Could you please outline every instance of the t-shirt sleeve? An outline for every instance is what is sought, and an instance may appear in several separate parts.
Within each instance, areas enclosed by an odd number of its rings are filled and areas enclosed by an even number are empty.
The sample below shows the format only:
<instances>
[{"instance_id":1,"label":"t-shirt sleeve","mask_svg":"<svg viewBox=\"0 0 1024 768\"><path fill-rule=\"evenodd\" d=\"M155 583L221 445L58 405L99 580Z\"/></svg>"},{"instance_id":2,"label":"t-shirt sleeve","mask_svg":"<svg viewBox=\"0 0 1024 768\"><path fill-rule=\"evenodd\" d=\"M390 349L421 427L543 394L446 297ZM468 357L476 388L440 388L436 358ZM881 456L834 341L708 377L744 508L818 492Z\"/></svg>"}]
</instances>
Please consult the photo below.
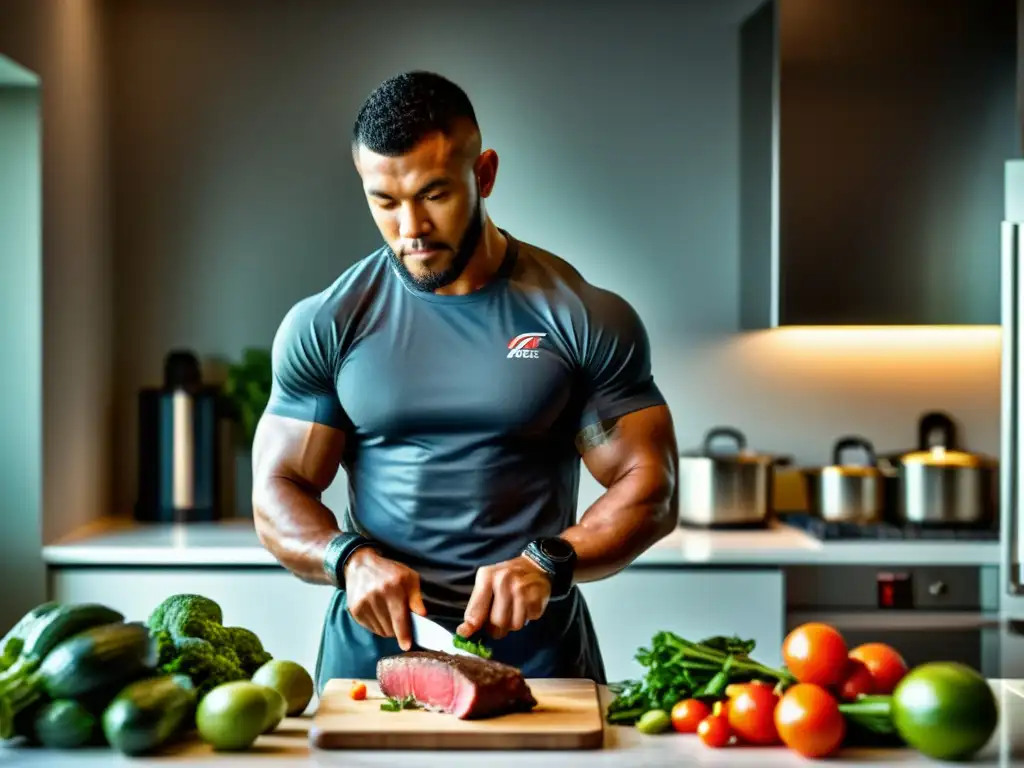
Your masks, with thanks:
<instances>
[{"instance_id":1,"label":"t-shirt sleeve","mask_svg":"<svg viewBox=\"0 0 1024 768\"><path fill-rule=\"evenodd\" d=\"M289 310L279 327L272 345L272 384L266 413L317 423L343 430L351 426L339 400L336 387L337 336L332 322L321 313L322 301L317 297L310 297L299 302Z\"/></svg>"},{"instance_id":2,"label":"t-shirt sleeve","mask_svg":"<svg viewBox=\"0 0 1024 768\"><path fill-rule=\"evenodd\" d=\"M638 314L628 302L611 292L599 291L588 303L588 317L582 350L584 382L584 401L579 428L652 406L663 405L666 401L654 381L651 366L651 354L648 334Z\"/></svg>"}]
</instances>

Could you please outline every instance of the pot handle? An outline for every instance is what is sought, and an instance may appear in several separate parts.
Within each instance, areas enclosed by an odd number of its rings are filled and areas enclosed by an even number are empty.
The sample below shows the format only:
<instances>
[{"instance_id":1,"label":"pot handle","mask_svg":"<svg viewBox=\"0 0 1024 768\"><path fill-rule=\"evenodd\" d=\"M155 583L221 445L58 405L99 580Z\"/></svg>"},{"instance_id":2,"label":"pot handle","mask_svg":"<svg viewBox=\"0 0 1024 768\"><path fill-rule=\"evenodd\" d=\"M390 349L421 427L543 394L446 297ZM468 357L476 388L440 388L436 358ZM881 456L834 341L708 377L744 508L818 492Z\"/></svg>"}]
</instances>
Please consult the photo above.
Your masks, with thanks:
<instances>
[{"instance_id":1,"label":"pot handle","mask_svg":"<svg viewBox=\"0 0 1024 768\"><path fill-rule=\"evenodd\" d=\"M846 450L859 448L867 454L869 462L872 467L877 466L877 459L873 445L869 440L863 437L855 435L852 435L839 438L833 446L832 465L837 466L842 465L841 456Z\"/></svg>"},{"instance_id":2,"label":"pot handle","mask_svg":"<svg viewBox=\"0 0 1024 768\"><path fill-rule=\"evenodd\" d=\"M923 451L930 450L933 445L929 440L929 436L935 431L939 431L941 435L939 445L950 450L958 448L958 443L955 424L948 414L938 411L934 411L925 414L920 418L918 428L918 449Z\"/></svg>"},{"instance_id":3,"label":"pot handle","mask_svg":"<svg viewBox=\"0 0 1024 768\"><path fill-rule=\"evenodd\" d=\"M705 435L703 443L703 451L705 455L713 455L714 452L711 447L712 442L717 438L722 437L726 437L732 440L735 444L737 453L745 450L747 444L745 436L740 430L732 427L719 426L709 429Z\"/></svg>"}]
</instances>

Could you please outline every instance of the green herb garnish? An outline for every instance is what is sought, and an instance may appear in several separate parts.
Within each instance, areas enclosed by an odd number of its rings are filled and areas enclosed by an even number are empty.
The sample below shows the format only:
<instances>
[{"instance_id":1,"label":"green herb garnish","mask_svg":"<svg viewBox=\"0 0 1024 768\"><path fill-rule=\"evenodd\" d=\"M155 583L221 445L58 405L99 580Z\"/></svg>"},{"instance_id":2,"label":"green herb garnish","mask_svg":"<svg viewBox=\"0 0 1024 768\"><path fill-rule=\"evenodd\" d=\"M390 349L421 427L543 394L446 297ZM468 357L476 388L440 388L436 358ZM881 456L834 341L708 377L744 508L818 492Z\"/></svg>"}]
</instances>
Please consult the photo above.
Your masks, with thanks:
<instances>
[{"instance_id":1,"label":"green herb garnish","mask_svg":"<svg viewBox=\"0 0 1024 768\"><path fill-rule=\"evenodd\" d=\"M485 659L491 659L493 651L486 647L480 642L475 642L457 635L453 635L453 643L454 647L461 649Z\"/></svg>"},{"instance_id":2,"label":"green herb garnish","mask_svg":"<svg viewBox=\"0 0 1024 768\"><path fill-rule=\"evenodd\" d=\"M771 668L753 659L754 641L731 637L711 637L696 643L666 631L654 635L649 648L640 648L634 659L646 670L643 678L609 685L609 689L615 696L606 713L608 723L624 725L633 724L646 712L652 710L670 711L676 702L689 698L719 699L729 684L760 680L785 686L795 681L787 670Z\"/></svg>"},{"instance_id":3,"label":"green herb garnish","mask_svg":"<svg viewBox=\"0 0 1024 768\"><path fill-rule=\"evenodd\" d=\"M405 709L415 709L419 708L413 695L409 695L400 699L388 697L387 701L380 705L381 710L396 712Z\"/></svg>"}]
</instances>

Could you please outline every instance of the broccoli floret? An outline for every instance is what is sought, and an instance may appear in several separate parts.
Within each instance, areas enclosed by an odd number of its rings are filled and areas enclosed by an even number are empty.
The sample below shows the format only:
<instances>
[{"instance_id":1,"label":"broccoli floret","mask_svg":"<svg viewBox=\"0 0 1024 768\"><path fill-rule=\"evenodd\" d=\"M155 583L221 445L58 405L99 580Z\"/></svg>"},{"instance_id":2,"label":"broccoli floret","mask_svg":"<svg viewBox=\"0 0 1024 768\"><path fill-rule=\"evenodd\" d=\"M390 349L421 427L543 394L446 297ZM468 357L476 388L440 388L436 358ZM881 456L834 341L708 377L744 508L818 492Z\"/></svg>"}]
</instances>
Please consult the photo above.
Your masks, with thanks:
<instances>
[{"instance_id":1,"label":"broccoli floret","mask_svg":"<svg viewBox=\"0 0 1024 768\"><path fill-rule=\"evenodd\" d=\"M147 627L152 630L166 629L175 634L183 635L188 634L180 631L183 623L193 619L203 619L218 625L223 625L223 616L221 607L213 600L199 595L189 594L177 594L167 598L153 611L146 623Z\"/></svg>"},{"instance_id":2,"label":"broccoli floret","mask_svg":"<svg viewBox=\"0 0 1024 768\"><path fill-rule=\"evenodd\" d=\"M185 674L192 680L200 698L221 683L251 678L256 669L271 658L255 634L243 628L223 626L221 607L215 602L199 595L183 594L169 597L151 614L147 624L156 643L161 671L168 674Z\"/></svg>"},{"instance_id":3,"label":"broccoli floret","mask_svg":"<svg viewBox=\"0 0 1024 768\"><path fill-rule=\"evenodd\" d=\"M151 630L151 633L156 651L157 661L157 666L162 666L170 662L175 656L177 652L173 639L168 631L161 629L156 631Z\"/></svg>"},{"instance_id":4,"label":"broccoli floret","mask_svg":"<svg viewBox=\"0 0 1024 768\"><path fill-rule=\"evenodd\" d=\"M264 664L273 657L263 647L261 642L256 634L247 629L239 627L228 627L227 631L231 638L231 642L240 660L241 666L250 677Z\"/></svg>"}]
</instances>

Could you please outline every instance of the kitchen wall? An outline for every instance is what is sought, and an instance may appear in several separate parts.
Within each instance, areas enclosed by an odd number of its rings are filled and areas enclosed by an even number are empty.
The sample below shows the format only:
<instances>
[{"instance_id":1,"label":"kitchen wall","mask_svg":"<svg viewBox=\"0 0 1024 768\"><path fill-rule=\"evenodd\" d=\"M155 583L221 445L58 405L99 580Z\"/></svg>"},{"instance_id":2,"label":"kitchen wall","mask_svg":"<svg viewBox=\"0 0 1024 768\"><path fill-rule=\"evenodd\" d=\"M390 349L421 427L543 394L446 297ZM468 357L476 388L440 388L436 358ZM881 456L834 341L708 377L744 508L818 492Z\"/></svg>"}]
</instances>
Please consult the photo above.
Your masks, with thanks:
<instances>
[{"instance_id":1,"label":"kitchen wall","mask_svg":"<svg viewBox=\"0 0 1024 768\"><path fill-rule=\"evenodd\" d=\"M370 2L214 3L154 1L114 3L110 31L114 205L116 438L115 510L128 510L134 498L135 396L139 387L159 382L163 355L174 346L191 347L204 356L234 357L246 345L269 345L280 318L296 299L320 289L379 242L347 150L351 122L363 98L383 78L410 67L440 70L467 89L479 113L485 142L501 157L497 188L487 207L499 225L572 261L591 281L613 288L638 307L651 335L656 377L671 403L683 448L695 446L708 427L723 422L741 427L756 448L793 453L799 461L822 462L840 433L862 432L887 451L913 446L917 414L930 408L947 408L958 420L965 443L974 450L998 451L999 341L998 329L794 330L738 335L738 97L737 24L758 0L689 0L672 4L645 0L596 3L583 15L568 3L390 3L386 12ZM580 503L589 503L601 489L585 479ZM337 483L328 500L340 506L345 498ZM1003 211L992 210L992 226L997 227Z\"/></svg>"},{"instance_id":2,"label":"kitchen wall","mask_svg":"<svg viewBox=\"0 0 1024 768\"><path fill-rule=\"evenodd\" d=\"M6 625L45 596L45 575L39 553L40 539L49 539L107 512L109 505L113 317L107 225L106 155L104 141L100 3L92 0L4 0L0 5L0 53L14 63L5 70L26 69L40 78L39 91L14 94L4 89L0 110L7 115L0 153L13 151L23 178L15 188L5 188L0 208L0 314L4 319L0 333L4 356L0 481L5 491L0 506L0 561L4 575L17 573L26 586L4 592L0 604L0 628ZM41 180L33 170L32 145L41 149Z\"/></svg>"}]
</instances>

